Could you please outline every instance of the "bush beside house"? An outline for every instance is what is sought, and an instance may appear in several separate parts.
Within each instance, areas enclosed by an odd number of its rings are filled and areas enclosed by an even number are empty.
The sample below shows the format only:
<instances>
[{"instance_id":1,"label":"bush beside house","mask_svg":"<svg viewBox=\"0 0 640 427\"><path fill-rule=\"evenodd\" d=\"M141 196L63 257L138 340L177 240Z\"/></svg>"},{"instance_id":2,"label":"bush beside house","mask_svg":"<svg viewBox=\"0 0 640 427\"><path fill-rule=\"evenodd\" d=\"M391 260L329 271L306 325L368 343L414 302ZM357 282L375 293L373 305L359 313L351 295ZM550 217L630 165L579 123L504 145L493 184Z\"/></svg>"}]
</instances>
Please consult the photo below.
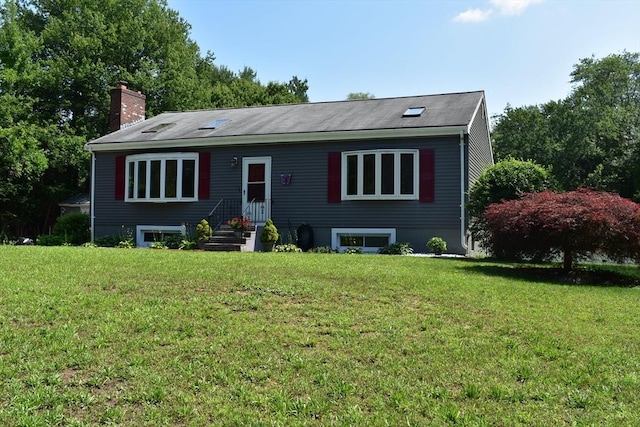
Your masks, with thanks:
<instances>
[{"instance_id":1,"label":"bush beside house","mask_svg":"<svg viewBox=\"0 0 640 427\"><path fill-rule=\"evenodd\" d=\"M275 243L279 240L279 234L277 228L274 224L270 218L266 220L266 221L264 226L261 231L260 238L264 248L265 252L271 252Z\"/></svg>"},{"instance_id":2,"label":"bush beside house","mask_svg":"<svg viewBox=\"0 0 640 427\"><path fill-rule=\"evenodd\" d=\"M44 246L54 246L66 244L75 245L80 245L90 240L90 221L89 216L83 213L70 213L66 215L58 217L50 235L42 235L37 237L36 244Z\"/></svg>"}]
</instances>

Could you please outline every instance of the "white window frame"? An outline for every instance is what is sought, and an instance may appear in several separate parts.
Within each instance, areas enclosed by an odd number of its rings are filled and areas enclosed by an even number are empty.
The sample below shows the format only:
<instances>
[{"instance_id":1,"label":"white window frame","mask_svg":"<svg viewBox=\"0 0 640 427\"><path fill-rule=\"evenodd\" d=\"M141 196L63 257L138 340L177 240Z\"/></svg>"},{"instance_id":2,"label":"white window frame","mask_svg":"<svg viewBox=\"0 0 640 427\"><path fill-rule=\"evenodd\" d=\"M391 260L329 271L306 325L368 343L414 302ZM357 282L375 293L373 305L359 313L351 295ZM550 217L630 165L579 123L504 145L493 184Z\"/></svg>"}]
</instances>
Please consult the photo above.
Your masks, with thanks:
<instances>
[{"instance_id":1,"label":"white window frame","mask_svg":"<svg viewBox=\"0 0 640 427\"><path fill-rule=\"evenodd\" d=\"M348 248L356 247L357 248L361 248L364 253L376 253L380 247L348 246L340 246L340 236L346 236L357 237L361 236L366 237L366 236L373 237L388 237L388 244L396 243L396 228L331 228L331 247L343 253Z\"/></svg>"},{"instance_id":2,"label":"white window frame","mask_svg":"<svg viewBox=\"0 0 640 427\"><path fill-rule=\"evenodd\" d=\"M125 202L152 202L156 203L177 202L190 202L198 200L199 166L199 153L152 153L148 154L142 154L130 155L126 157L125 168ZM184 160L193 160L195 164L194 171L194 193L193 197L182 197L182 190L183 165ZM166 177L166 162L169 160L177 160L176 197L164 197L165 193ZM160 161L160 198L151 198L151 161ZM145 197L138 197L138 169L141 162L146 162L146 186ZM130 163L134 163L133 180L133 197L129 196L130 167Z\"/></svg>"},{"instance_id":3,"label":"white window frame","mask_svg":"<svg viewBox=\"0 0 640 427\"><path fill-rule=\"evenodd\" d=\"M383 149L379 150L367 150L343 152L341 164L341 200L418 200L419 196L419 150L409 149ZM382 194L382 154L394 154L394 194ZM401 194L401 154L409 154L413 155L413 194ZM364 194L364 155L375 155L375 189L374 194ZM356 194L347 194L348 182L348 157L357 155L358 173Z\"/></svg>"},{"instance_id":4,"label":"white window frame","mask_svg":"<svg viewBox=\"0 0 640 427\"><path fill-rule=\"evenodd\" d=\"M154 242L144 242L144 234L147 233L170 234L177 234L176 231L183 235L186 235L186 225L176 226L145 225L136 225L136 247L141 248L148 248Z\"/></svg>"}]
</instances>

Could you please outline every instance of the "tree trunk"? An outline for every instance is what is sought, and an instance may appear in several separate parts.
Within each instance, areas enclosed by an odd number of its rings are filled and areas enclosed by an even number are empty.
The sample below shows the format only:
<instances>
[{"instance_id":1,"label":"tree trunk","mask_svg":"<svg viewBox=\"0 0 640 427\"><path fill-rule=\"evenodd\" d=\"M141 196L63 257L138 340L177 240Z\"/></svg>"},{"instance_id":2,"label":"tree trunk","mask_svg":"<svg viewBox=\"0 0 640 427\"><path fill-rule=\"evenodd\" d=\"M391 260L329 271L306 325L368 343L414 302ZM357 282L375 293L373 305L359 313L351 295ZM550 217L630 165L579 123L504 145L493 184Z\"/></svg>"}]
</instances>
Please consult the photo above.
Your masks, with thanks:
<instances>
[{"instance_id":1,"label":"tree trunk","mask_svg":"<svg viewBox=\"0 0 640 427\"><path fill-rule=\"evenodd\" d=\"M573 258L572 251L568 249L564 249L563 266L563 272L567 272L571 271L572 267Z\"/></svg>"}]
</instances>

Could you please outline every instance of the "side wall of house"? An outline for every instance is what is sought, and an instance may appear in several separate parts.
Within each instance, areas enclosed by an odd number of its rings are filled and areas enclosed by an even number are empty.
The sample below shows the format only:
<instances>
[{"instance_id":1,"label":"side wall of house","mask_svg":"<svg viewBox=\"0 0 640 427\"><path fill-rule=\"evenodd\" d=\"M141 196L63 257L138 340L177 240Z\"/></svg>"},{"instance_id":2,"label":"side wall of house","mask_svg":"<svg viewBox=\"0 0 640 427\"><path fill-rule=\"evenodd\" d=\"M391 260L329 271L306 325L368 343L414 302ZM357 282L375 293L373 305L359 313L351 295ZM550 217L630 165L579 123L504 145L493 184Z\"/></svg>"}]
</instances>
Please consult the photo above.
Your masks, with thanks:
<instances>
[{"instance_id":1,"label":"side wall of house","mask_svg":"<svg viewBox=\"0 0 640 427\"><path fill-rule=\"evenodd\" d=\"M468 166L469 172L469 184L472 185L484 169L488 168L494 164L492 150L484 100L483 100L480 109L471 124L469 134L469 162Z\"/></svg>"},{"instance_id":2,"label":"side wall of house","mask_svg":"<svg viewBox=\"0 0 640 427\"><path fill-rule=\"evenodd\" d=\"M467 138L468 144L468 155L466 192L467 194L473 184L483 171L494 164L492 147L488 125L485 101L483 100L479 110L470 126L469 134ZM469 254L480 254L482 253L469 236L468 239ZM469 218L465 218L466 225L469 225ZM464 199L468 202L468 196Z\"/></svg>"},{"instance_id":3,"label":"side wall of house","mask_svg":"<svg viewBox=\"0 0 640 427\"><path fill-rule=\"evenodd\" d=\"M441 236L447 241L451 252L465 253L460 243L460 185L459 136L449 137L362 141L214 147L210 149L176 150L181 152L208 151L211 156L210 183L210 199L188 203L132 203L115 199L115 157L133 153L96 153L95 218L95 236L118 233L139 225L177 226L184 224L192 226L205 217L220 199L241 198L242 178L242 159L249 157L272 157L271 217L285 239L289 232L293 235L300 224L307 223L313 227L315 246L331 246L332 228L348 228L369 229L392 228L396 230L396 241L411 243L417 252L426 252L426 240L434 236ZM427 203L416 200L354 200L328 203L328 153L367 149L434 149L434 202ZM290 184L281 184L280 174L291 174ZM238 166L233 167L229 164L234 156L240 160Z\"/></svg>"}]
</instances>

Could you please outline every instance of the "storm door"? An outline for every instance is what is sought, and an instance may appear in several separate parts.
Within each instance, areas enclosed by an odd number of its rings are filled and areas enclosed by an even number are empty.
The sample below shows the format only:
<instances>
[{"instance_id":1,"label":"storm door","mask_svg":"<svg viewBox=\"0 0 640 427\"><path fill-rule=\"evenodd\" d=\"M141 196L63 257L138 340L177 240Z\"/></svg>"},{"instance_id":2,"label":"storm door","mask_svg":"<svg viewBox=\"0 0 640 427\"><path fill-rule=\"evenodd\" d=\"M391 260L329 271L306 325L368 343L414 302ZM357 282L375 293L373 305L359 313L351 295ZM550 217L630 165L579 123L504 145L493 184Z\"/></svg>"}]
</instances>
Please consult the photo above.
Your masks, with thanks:
<instances>
[{"instance_id":1,"label":"storm door","mask_svg":"<svg viewBox=\"0 0 640 427\"><path fill-rule=\"evenodd\" d=\"M271 157L245 157L243 160L243 182L242 186L243 204L243 210L255 225L263 225L270 216L271 196Z\"/></svg>"}]
</instances>

